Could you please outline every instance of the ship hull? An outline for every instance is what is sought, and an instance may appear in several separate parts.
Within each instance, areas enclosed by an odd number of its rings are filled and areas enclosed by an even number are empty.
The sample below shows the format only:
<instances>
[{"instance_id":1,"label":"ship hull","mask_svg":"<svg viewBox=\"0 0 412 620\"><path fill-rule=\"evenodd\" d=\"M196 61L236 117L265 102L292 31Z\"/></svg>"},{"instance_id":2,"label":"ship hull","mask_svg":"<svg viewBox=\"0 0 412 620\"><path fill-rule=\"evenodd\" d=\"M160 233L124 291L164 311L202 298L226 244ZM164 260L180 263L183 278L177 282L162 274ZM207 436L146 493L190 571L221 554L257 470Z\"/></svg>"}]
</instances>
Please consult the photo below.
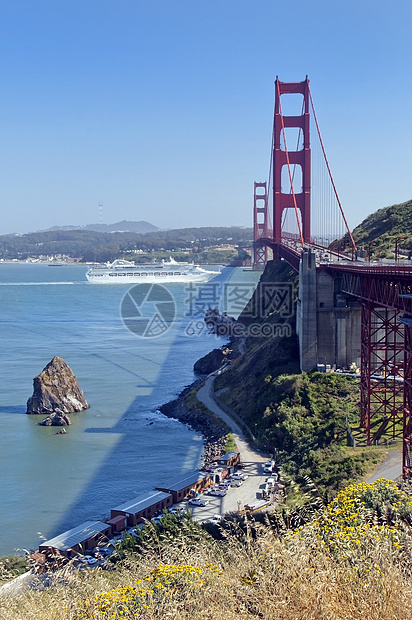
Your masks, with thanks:
<instances>
[{"instance_id":1,"label":"ship hull","mask_svg":"<svg viewBox=\"0 0 412 620\"><path fill-rule=\"evenodd\" d=\"M219 272L212 272L195 267L184 271L174 272L162 270L152 272L148 271L127 270L93 269L86 273L86 277L89 283L94 284L137 284L142 283L151 284L155 283L162 284L180 283L201 282L207 282Z\"/></svg>"}]
</instances>

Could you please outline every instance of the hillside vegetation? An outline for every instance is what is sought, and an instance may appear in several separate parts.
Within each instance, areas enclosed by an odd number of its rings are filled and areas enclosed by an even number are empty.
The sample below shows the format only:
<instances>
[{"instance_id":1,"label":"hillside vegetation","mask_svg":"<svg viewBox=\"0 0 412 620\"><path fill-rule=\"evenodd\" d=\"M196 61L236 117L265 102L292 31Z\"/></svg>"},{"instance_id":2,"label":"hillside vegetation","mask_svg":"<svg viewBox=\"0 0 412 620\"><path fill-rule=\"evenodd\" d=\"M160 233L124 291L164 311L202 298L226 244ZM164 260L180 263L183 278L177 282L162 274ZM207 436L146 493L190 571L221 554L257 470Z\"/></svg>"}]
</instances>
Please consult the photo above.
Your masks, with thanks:
<instances>
[{"instance_id":1,"label":"hillside vegetation","mask_svg":"<svg viewBox=\"0 0 412 620\"><path fill-rule=\"evenodd\" d=\"M352 234L356 244L364 247L368 258L369 250L373 261L382 258L394 259L396 241L398 246L398 258L407 258L412 247L412 200L403 203L390 206L380 209L370 215L360 224L354 229ZM345 238L346 243L349 240Z\"/></svg>"},{"instance_id":2,"label":"hillside vegetation","mask_svg":"<svg viewBox=\"0 0 412 620\"><path fill-rule=\"evenodd\" d=\"M367 473L371 466L381 460L382 454L374 448L354 449L347 447L346 417L354 428L359 426L359 382L355 379L320 373L268 376L261 379L253 392L249 389L246 397L241 386L230 383L230 391L220 397L239 414L249 427L256 430L258 439L277 455L284 472L298 483L303 483L307 476L314 482L325 499L331 498L350 481L355 480Z\"/></svg>"},{"instance_id":3,"label":"hillside vegetation","mask_svg":"<svg viewBox=\"0 0 412 620\"><path fill-rule=\"evenodd\" d=\"M128 232L115 232L111 233L88 230L62 230L32 233L19 236L0 236L0 259L10 260L15 259L24 260L29 257L62 254L85 261L107 262L125 256L129 251L140 250L148 253L157 252L163 252L166 258L170 252L184 251L186 261L188 257L199 259L199 255L211 248L228 244L232 246L237 245L250 245L252 234L251 229L236 227L202 227L150 232L143 234ZM139 254L133 254L133 260L139 258Z\"/></svg>"}]
</instances>

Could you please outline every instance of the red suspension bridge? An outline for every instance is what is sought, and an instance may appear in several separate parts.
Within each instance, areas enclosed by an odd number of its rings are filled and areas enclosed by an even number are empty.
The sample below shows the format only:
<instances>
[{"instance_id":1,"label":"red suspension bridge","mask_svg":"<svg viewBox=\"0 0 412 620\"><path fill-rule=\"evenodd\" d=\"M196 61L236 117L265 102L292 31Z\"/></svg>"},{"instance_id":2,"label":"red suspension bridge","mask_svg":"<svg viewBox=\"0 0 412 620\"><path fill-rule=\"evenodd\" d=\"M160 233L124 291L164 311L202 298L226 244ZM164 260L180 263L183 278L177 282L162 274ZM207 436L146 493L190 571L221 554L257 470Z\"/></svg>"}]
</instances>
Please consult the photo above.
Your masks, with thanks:
<instances>
[{"instance_id":1,"label":"red suspension bridge","mask_svg":"<svg viewBox=\"0 0 412 620\"><path fill-rule=\"evenodd\" d=\"M263 268L269 259L285 260L301 273L297 322L300 318L299 340L311 340L307 344L300 342L301 366L314 367L328 357L332 365L341 358L342 340L342 317L350 311L360 319L351 319L352 329L345 328L345 338L360 340L360 381L361 385L360 422L368 444L376 442L383 432L390 430L395 440L395 428L401 426L403 442L403 478L412 479L412 266L405 261L398 261L396 249L394 264L372 264L361 248L357 248L348 225L325 152L308 80L296 83L280 82L276 77L274 117L268 181L254 183L254 225L253 268ZM325 325L329 325L331 346L325 346ZM331 281L329 310L324 286ZM312 282L311 290L305 293L305 286ZM288 99L293 99L294 111L290 106ZM307 329L305 316L312 326ZM316 138L311 146L311 132Z\"/></svg>"}]
</instances>

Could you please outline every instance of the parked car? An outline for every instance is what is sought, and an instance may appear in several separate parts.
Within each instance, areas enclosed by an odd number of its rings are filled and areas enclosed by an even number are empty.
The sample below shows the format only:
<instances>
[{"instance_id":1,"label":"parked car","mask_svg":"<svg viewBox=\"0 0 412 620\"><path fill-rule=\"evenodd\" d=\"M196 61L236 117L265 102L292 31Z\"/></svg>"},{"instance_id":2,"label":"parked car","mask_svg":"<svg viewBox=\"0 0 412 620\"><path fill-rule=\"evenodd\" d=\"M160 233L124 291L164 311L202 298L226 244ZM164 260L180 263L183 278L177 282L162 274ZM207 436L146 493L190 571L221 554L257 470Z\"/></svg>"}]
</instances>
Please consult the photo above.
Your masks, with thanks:
<instances>
[{"instance_id":1,"label":"parked car","mask_svg":"<svg viewBox=\"0 0 412 620\"><path fill-rule=\"evenodd\" d=\"M234 473L231 477L232 481L234 479L237 479L245 481L248 477L248 475L247 474L236 472L238 473Z\"/></svg>"},{"instance_id":2,"label":"parked car","mask_svg":"<svg viewBox=\"0 0 412 620\"><path fill-rule=\"evenodd\" d=\"M235 479L231 481L230 486L233 487L239 487L243 484L243 480L237 479Z\"/></svg>"},{"instance_id":3,"label":"parked car","mask_svg":"<svg viewBox=\"0 0 412 620\"><path fill-rule=\"evenodd\" d=\"M104 557L106 557L110 555L114 552L114 547L112 546L104 546L106 547L102 547L98 550L100 554Z\"/></svg>"},{"instance_id":4,"label":"parked car","mask_svg":"<svg viewBox=\"0 0 412 620\"><path fill-rule=\"evenodd\" d=\"M220 515L215 515L210 519L210 523L217 524L222 520L222 516Z\"/></svg>"},{"instance_id":5,"label":"parked car","mask_svg":"<svg viewBox=\"0 0 412 620\"><path fill-rule=\"evenodd\" d=\"M220 483L219 482L218 488L222 489L226 489L230 487L230 480L226 479L226 480Z\"/></svg>"},{"instance_id":6,"label":"parked car","mask_svg":"<svg viewBox=\"0 0 412 620\"><path fill-rule=\"evenodd\" d=\"M96 564L97 563L97 559L90 555L84 555L84 560L90 565Z\"/></svg>"},{"instance_id":7,"label":"parked car","mask_svg":"<svg viewBox=\"0 0 412 620\"><path fill-rule=\"evenodd\" d=\"M204 507L205 506L208 504L208 500L206 499L194 498L192 498L187 502L191 505Z\"/></svg>"},{"instance_id":8,"label":"parked car","mask_svg":"<svg viewBox=\"0 0 412 620\"><path fill-rule=\"evenodd\" d=\"M222 489L216 488L218 489L211 489L207 492L208 494L208 495L224 497L227 493L227 491L226 489Z\"/></svg>"},{"instance_id":9,"label":"parked car","mask_svg":"<svg viewBox=\"0 0 412 620\"><path fill-rule=\"evenodd\" d=\"M72 561L74 567L81 569L82 568L86 568L88 565L87 560L82 556L76 556Z\"/></svg>"},{"instance_id":10,"label":"parked car","mask_svg":"<svg viewBox=\"0 0 412 620\"><path fill-rule=\"evenodd\" d=\"M173 515L179 515L183 514L186 510L186 508L184 507L172 507L168 509L169 513Z\"/></svg>"},{"instance_id":11,"label":"parked car","mask_svg":"<svg viewBox=\"0 0 412 620\"><path fill-rule=\"evenodd\" d=\"M266 462L264 466L264 473L272 473L275 466L275 462L272 460L267 462Z\"/></svg>"}]
</instances>

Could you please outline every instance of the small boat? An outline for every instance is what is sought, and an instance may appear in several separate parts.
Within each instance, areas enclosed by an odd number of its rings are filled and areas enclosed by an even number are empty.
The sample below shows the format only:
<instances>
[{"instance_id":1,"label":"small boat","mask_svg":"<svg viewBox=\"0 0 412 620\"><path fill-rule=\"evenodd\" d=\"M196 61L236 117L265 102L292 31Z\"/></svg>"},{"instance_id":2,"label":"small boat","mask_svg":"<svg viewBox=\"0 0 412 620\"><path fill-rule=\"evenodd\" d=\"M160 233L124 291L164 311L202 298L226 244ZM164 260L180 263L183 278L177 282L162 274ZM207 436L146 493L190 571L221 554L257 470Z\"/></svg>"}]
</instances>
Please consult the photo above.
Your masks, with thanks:
<instances>
[{"instance_id":1,"label":"small boat","mask_svg":"<svg viewBox=\"0 0 412 620\"><path fill-rule=\"evenodd\" d=\"M196 282L206 282L219 273L215 271L209 271L193 263L180 263L171 258L167 261L163 260L158 264L153 264L137 265L132 262L124 260L116 260L110 264L94 266L87 271L86 276L89 283L96 284L125 284L148 283L173 283Z\"/></svg>"}]
</instances>

